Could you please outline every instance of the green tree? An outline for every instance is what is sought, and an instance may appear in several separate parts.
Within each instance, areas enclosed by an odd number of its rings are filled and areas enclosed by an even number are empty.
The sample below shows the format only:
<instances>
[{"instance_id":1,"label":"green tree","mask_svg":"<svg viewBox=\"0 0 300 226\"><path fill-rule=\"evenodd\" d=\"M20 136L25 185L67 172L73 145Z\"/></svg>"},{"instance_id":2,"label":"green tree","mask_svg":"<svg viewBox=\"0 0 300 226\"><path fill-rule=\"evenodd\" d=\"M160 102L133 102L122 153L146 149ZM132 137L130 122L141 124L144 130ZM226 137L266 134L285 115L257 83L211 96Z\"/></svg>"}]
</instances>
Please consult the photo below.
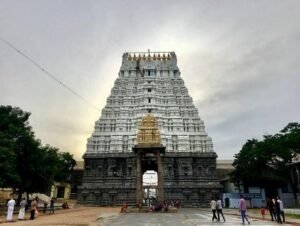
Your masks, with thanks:
<instances>
[{"instance_id":1,"label":"green tree","mask_svg":"<svg viewBox=\"0 0 300 226\"><path fill-rule=\"evenodd\" d=\"M56 165L57 166L56 169L55 178L54 176L55 181L60 182L69 181L70 179L71 173L73 169L76 164L76 162L71 154L67 152L61 152L63 153L58 153L58 161Z\"/></svg>"},{"instance_id":2,"label":"green tree","mask_svg":"<svg viewBox=\"0 0 300 226\"><path fill-rule=\"evenodd\" d=\"M41 144L40 140L36 139L28 121L30 113L22 111L20 108L14 108L10 106L0 106L0 187L13 187L14 192L19 194L19 201L23 192L29 193L33 193L37 192L44 193L48 192L54 180L63 181L67 180L75 164L75 161L71 154L65 152L61 153L58 149L48 145L44 146Z\"/></svg>"},{"instance_id":3,"label":"green tree","mask_svg":"<svg viewBox=\"0 0 300 226\"><path fill-rule=\"evenodd\" d=\"M284 184L288 179L294 194L295 199L297 190L296 186L293 182L291 177L289 165L300 152L300 123L289 123L285 128L275 135L268 135L263 137L263 140L259 141L255 139L249 140L245 143L239 153L235 155L233 165L235 169L231 174L231 179L238 187L241 182L245 185L256 185L263 186L267 184L278 185Z\"/></svg>"},{"instance_id":4,"label":"green tree","mask_svg":"<svg viewBox=\"0 0 300 226\"><path fill-rule=\"evenodd\" d=\"M22 137L32 133L28 121L30 114L21 110L20 108L8 106L0 106L0 186L5 187L9 186L13 184L19 183L20 178L17 172L17 166L16 164L17 154L15 151Z\"/></svg>"},{"instance_id":5,"label":"green tree","mask_svg":"<svg viewBox=\"0 0 300 226\"><path fill-rule=\"evenodd\" d=\"M15 160L16 162L16 157L15 153L13 153L9 147L4 146L2 145L4 144L0 145L0 187L8 187L12 184L16 183L16 182L20 181L19 175L17 174Z\"/></svg>"}]
</instances>

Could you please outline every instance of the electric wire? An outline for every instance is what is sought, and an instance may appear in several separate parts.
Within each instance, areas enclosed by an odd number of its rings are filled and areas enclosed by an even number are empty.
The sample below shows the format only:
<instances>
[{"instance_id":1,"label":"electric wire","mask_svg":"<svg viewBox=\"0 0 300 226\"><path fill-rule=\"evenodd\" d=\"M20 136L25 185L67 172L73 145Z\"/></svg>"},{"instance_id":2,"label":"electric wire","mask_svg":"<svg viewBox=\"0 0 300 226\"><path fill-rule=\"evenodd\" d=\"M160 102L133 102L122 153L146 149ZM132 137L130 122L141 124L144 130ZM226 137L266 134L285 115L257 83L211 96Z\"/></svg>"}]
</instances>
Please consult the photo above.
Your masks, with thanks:
<instances>
[{"instance_id":1,"label":"electric wire","mask_svg":"<svg viewBox=\"0 0 300 226\"><path fill-rule=\"evenodd\" d=\"M18 53L29 61L39 69L46 75L52 79L64 88L80 99L88 105L98 111L100 111L100 109L98 108L93 104L85 98L79 94L74 90L64 83L57 78L47 70L34 60L22 51L6 40L1 37L0 36L0 40L3 42Z\"/></svg>"}]
</instances>

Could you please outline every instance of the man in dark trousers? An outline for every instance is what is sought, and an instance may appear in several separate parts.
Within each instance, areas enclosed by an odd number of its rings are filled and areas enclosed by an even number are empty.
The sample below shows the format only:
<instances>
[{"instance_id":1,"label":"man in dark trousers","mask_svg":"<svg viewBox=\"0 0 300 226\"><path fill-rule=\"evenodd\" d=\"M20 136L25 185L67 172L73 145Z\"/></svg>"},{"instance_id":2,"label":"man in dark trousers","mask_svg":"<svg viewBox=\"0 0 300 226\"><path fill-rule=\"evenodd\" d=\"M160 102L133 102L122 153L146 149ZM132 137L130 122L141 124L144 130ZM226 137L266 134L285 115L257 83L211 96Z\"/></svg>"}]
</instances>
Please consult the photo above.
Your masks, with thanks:
<instances>
[{"instance_id":1,"label":"man in dark trousers","mask_svg":"<svg viewBox=\"0 0 300 226\"><path fill-rule=\"evenodd\" d=\"M280 209L280 213L282 217L283 223L285 223L285 217L283 204L282 199L281 201L279 195L277 198L277 202L279 202Z\"/></svg>"},{"instance_id":2,"label":"man in dark trousers","mask_svg":"<svg viewBox=\"0 0 300 226\"><path fill-rule=\"evenodd\" d=\"M275 206L277 221L278 223L282 224L281 215L280 217L281 213L280 206L280 202L278 200L278 196L275 202Z\"/></svg>"},{"instance_id":3,"label":"man in dark trousers","mask_svg":"<svg viewBox=\"0 0 300 226\"><path fill-rule=\"evenodd\" d=\"M30 214L31 212L30 219L30 220L34 220L35 216L35 213L37 209L38 202L38 198L37 197L31 201L31 209Z\"/></svg>"},{"instance_id":4,"label":"man in dark trousers","mask_svg":"<svg viewBox=\"0 0 300 226\"><path fill-rule=\"evenodd\" d=\"M276 221L275 207L275 206L271 198L268 198L267 201L267 207L269 211L271 218L272 222L273 221L275 220Z\"/></svg>"},{"instance_id":5,"label":"man in dark trousers","mask_svg":"<svg viewBox=\"0 0 300 226\"><path fill-rule=\"evenodd\" d=\"M279 196L277 196L276 203L276 209L277 217L281 218L279 219L281 220L277 222L281 223L285 223L285 217L284 213L283 202L281 201ZM281 219L282 216L282 221Z\"/></svg>"},{"instance_id":6,"label":"man in dark trousers","mask_svg":"<svg viewBox=\"0 0 300 226\"><path fill-rule=\"evenodd\" d=\"M50 214L54 214L54 198L51 198L50 205Z\"/></svg>"},{"instance_id":7,"label":"man in dark trousers","mask_svg":"<svg viewBox=\"0 0 300 226\"><path fill-rule=\"evenodd\" d=\"M216 207L217 211L218 221L220 221L220 215L221 215L225 223L225 218L222 211L222 203L221 199L218 198L220 197L216 197L217 202L216 203Z\"/></svg>"},{"instance_id":8,"label":"man in dark trousers","mask_svg":"<svg viewBox=\"0 0 300 226\"><path fill-rule=\"evenodd\" d=\"M212 217L212 221L217 220L218 220L216 214L216 205L217 207L216 201L214 197L212 197L212 199L210 203L211 208L213 216Z\"/></svg>"}]
</instances>

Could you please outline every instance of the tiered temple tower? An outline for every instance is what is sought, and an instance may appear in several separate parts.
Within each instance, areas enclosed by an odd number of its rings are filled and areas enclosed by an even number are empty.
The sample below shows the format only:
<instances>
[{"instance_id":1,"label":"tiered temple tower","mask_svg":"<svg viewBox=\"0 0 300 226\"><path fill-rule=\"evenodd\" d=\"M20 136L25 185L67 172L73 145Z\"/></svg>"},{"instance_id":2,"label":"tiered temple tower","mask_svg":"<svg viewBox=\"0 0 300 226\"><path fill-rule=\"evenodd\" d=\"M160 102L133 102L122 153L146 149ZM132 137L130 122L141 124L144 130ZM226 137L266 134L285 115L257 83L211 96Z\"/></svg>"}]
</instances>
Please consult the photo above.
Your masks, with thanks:
<instances>
[{"instance_id":1,"label":"tiered temple tower","mask_svg":"<svg viewBox=\"0 0 300 226\"><path fill-rule=\"evenodd\" d=\"M79 202L102 205L109 205L120 204L125 201L133 204L143 197L141 177L146 170L155 170L158 174L158 198L166 200L181 200L184 206L207 206L211 196L219 192L220 185L216 178L216 154L213 150L212 140L205 131L204 125L181 77L177 62L177 58L174 52L137 52L133 53L124 53L122 59L122 65L117 79L101 115L100 119L95 124L95 129L87 144L87 149L83 157L85 161L84 175L79 197ZM159 142L147 139L140 142L142 134L137 132L145 129L145 125L154 125L158 126L158 131L144 135L157 139L159 133Z\"/></svg>"}]
</instances>

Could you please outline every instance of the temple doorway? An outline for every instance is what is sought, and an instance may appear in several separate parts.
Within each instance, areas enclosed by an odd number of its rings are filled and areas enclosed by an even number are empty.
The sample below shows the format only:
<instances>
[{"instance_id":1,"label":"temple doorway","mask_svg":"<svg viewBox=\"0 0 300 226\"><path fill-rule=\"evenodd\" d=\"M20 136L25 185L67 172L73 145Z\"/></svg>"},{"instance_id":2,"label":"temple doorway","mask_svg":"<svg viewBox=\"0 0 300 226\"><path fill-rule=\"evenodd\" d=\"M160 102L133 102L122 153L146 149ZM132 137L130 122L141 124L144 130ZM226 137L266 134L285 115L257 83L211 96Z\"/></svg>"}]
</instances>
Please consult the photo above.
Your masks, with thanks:
<instances>
[{"instance_id":1,"label":"temple doorway","mask_svg":"<svg viewBox=\"0 0 300 226\"><path fill-rule=\"evenodd\" d=\"M153 115L149 114L142 118L141 124L137 136L137 144L133 148L134 153L135 151L136 157L136 199L137 203L143 202L147 201L149 205L149 197L145 195L151 191L155 191L156 201L164 201L164 182L162 161L161 158L165 151L165 147L161 144L160 133L156 118ZM143 175L148 171L155 171L156 175L157 181L155 185L146 185L144 182Z\"/></svg>"},{"instance_id":2,"label":"temple doorway","mask_svg":"<svg viewBox=\"0 0 300 226\"><path fill-rule=\"evenodd\" d=\"M150 203L155 204L155 202L157 199L157 189L158 181L157 172L153 170L147 170L143 175L143 180L142 185L144 193L144 198L143 202L144 202L146 206L150 206Z\"/></svg>"},{"instance_id":3,"label":"temple doorway","mask_svg":"<svg viewBox=\"0 0 300 226\"><path fill-rule=\"evenodd\" d=\"M144 189L148 189L147 188L156 190L156 200L159 201L163 201L164 199L164 195L163 186L164 188L161 157L161 153L163 153L165 148L163 146L159 145L153 146L155 145L145 145L139 146L141 145L135 145L134 150L136 152L137 160L137 175L136 194L136 198L137 202L141 202L141 201L145 200L145 193ZM157 175L157 185L155 185L147 186L143 184L143 176L146 171L155 171Z\"/></svg>"}]
</instances>

